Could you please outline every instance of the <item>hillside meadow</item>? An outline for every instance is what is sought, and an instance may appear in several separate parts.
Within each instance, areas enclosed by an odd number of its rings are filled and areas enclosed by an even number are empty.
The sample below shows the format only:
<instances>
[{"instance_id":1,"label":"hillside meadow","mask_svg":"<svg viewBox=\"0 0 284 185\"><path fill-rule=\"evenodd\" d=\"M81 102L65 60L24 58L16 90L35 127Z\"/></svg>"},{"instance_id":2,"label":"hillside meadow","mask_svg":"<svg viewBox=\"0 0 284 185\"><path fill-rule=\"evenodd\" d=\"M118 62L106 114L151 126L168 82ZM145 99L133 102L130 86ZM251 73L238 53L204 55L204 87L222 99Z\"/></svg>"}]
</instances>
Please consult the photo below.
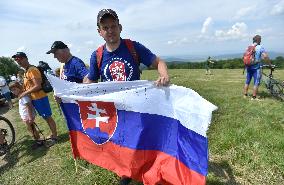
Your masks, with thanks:
<instances>
[{"instance_id":1,"label":"hillside meadow","mask_svg":"<svg viewBox=\"0 0 284 185\"><path fill-rule=\"evenodd\" d=\"M208 131L209 149L209 173L207 177L207 184L211 185L216 184L283 184L284 180L284 118L283 114L284 108L284 103L270 96L270 95L263 85L260 88L261 101L253 101L248 98L243 98L242 94L242 90L245 78L241 69L213 69L213 75L205 75L205 70L201 69L169 69L171 79L171 83L193 89L206 99L219 107L213 114L212 121ZM72 155L67 128L64 120L50 93L50 98L52 105L55 121L57 122L60 141L57 144L49 148L42 148L34 151L30 149L32 142L32 138L28 135L24 124L20 121L17 106L9 111L5 107L1 109L1 114L10 119L16 129L16 144L6 156L0 159L0 185L25 184L25 185L42 184L68 184L72 185L85 184L95 184L99 185L118 184L120 178L113 173L82 160L77 160L77 173ZM143 79L155 80L158 76L154 70L143 71ZM47 125L38 117L36 121L43 132L45 136L49 135ZM274 72L276 77L284 80L284 70L279 70ZM130 184L142 184L137 181Z\"/></svg>"}]
</instances>

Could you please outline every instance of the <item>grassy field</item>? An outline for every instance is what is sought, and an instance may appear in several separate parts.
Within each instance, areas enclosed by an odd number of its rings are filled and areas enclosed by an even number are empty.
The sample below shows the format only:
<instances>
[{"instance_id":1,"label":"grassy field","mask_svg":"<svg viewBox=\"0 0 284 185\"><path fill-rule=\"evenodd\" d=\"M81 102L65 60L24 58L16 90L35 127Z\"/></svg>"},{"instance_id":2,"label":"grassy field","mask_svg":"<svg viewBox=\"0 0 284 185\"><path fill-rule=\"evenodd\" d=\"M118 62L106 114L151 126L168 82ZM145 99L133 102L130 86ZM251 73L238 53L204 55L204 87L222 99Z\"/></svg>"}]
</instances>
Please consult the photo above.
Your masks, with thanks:
<instances>
[{"instance_id":1,"label":"grassy field","mask_svg":"<svg viewBox=\"0 0 284 185\"><path fill-rule=\"evenodd\" d=\"M244 76L241 70L217 70L213 70L214 75L205 75L205 70L170 70L171 82L174 84L187 87L196 91L207 100L218 106L218 110L213 113L213 119L208 132L209 144L209 173L207 177L207 184L283 184L284 180L284 103L271 97L262 85L260 89L260 93L262 101L251 101L249 98L245 99L242 96L242 89L244 81ZM56 103L52 102L54 117L58 126L60 140L59 143L49 148L43 148L33 151L30 148L32 142L31 138L27 133L25 126L20 120L16 108L7 112L7 110L2 108L1 112L14 123L17 133L16 144L5 158L0 159L0 185L13 184L96 184L100 185L117 184L119 179L116 175L108 171L82 161L78 161L78 172L76 173L71 151L67 127L63 118L59 113ZM37 122L45 135L49 135L47 125L39 118L37 118ZM143 79L156 79L156 73L153 71L145 71L143 74ZM275 74L276 78L284 79L284 71L278 70ZM136 181L131 184L141 184Z\"/></svg>"}]
</instances>

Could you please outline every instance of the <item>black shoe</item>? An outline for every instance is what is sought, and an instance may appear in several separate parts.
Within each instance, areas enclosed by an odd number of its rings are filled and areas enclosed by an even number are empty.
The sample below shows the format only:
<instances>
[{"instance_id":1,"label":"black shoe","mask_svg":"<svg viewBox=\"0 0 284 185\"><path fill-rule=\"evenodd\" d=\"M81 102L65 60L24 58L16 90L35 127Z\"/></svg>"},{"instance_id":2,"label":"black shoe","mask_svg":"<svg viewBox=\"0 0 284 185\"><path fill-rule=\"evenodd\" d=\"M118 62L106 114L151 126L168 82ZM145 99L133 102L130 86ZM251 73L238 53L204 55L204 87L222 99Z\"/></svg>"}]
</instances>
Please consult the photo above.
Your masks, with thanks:
<instances>
[{"instance_id":1,"label":"black shoe","mask_svg":"<svg viewBox=\"0 0 284 185\"><path fill-rule=\"evenodd\" d=\"M36 141L35 142L31 147L33 151L34 150L40 147L44 146L44 142L40 140Z\"/></svg>"},{"instance_id":2,"label":"black shoe","mask_svg":"<svg viewBox=\"0 0 284 185\"><path fill-rule=\"evenodd\" d=\"M131 181L132 179L128 177L123 177L125 178L121 178L120 183L120 185L128 185Z\"/></svg>"},{"instance_id":3,"label":"black shoe","mask_svg":"<svg viewBox=\"0 0 284 185\"><path fill-rule=\"evenodd\" d=\"M47 143L48 145L46 146L50 147L56 144L57 142L58 144L58 137L54 138L56 137L50 137L46 140L49 141Z\"/></svg>"}]
</instances>

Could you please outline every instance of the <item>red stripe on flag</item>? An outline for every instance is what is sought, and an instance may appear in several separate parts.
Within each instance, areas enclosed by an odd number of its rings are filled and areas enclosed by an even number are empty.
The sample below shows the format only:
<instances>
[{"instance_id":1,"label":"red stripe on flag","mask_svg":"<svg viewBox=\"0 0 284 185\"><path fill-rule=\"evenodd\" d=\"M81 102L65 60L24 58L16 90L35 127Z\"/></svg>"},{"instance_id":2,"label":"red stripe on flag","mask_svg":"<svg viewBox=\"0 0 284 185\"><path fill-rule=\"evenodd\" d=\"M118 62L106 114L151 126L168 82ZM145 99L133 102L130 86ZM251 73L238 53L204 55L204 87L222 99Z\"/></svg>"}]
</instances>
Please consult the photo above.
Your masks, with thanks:
<instances>
[{"instance_id":1,"label":"red stripe on flag","mask_svg":"<svg viewBox=\"0 0 284 185\"><path fill-rule=\"evenodd\" d=\"M117 145L111 142L101 145L97 145L84 134L76 131L70 131L70 135L73 154L75 158L81 158L86 160L89 162L112 171L121 176L125 176L130 177L139 181L143 181L144 184L154 184L158 183L165 184L182 184L187 185L191 184L198 185L205 184L206 180L205 176L202 175L186 167L185 165L175 158L159 151L147 150L135 150Z\"/></svg>"}]
</instances>

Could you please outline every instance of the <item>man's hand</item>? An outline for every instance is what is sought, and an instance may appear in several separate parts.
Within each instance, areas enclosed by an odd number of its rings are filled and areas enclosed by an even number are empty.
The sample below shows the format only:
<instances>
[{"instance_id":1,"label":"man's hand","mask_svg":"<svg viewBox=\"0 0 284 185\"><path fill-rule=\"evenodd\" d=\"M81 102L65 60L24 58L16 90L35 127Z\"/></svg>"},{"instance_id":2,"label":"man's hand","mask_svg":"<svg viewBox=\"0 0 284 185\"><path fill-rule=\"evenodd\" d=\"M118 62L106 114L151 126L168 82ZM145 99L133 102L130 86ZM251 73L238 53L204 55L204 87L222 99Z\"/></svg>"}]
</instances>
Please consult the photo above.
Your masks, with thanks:
<instances>
[{"instance_id":1,"label":"man's hand","mask_svg":"<svg viewBox=\"0 0 284 185\"><path fill-rule=\"evenodd\" d=\"M170 82L169 77L167 76L160 76L155 82L156 85L159 86L168 86Z\"/></svg>"},{"instance_id":2,"label":"man's hand","mask_svg":"<svg viewBox=\"0 0 284 185\"><path fill-rule=\"evenodd\" d=\"M18 96L19 99L27 95L27 92L25 91L20 94Z\"/></svg>"},{"instance_id":3,"label":"man's hand","mask_svg":"<svg viewBox=\"0 0 284 185\"><path fill-rule=\"evenodd\" d=\"M87 74L83 79L83 83L87 84L92 83L96 83L99 81L94 81L89 79Z\"/></svg>"},{"instance_id":4,"label":"man's hand","mask_svg":"<svg viewBox=\"0 0 284 185\"><path fill-rule=\"evenodd\" d=\"M169 74L168 76L167 66L165 62L163 61L158 57L155 58L157 59L153 62L152 66L158 70L159 76L159 77L155 83L158 86L165 86L169 85L170 81Z\"/></svg>"}]
</instances>

